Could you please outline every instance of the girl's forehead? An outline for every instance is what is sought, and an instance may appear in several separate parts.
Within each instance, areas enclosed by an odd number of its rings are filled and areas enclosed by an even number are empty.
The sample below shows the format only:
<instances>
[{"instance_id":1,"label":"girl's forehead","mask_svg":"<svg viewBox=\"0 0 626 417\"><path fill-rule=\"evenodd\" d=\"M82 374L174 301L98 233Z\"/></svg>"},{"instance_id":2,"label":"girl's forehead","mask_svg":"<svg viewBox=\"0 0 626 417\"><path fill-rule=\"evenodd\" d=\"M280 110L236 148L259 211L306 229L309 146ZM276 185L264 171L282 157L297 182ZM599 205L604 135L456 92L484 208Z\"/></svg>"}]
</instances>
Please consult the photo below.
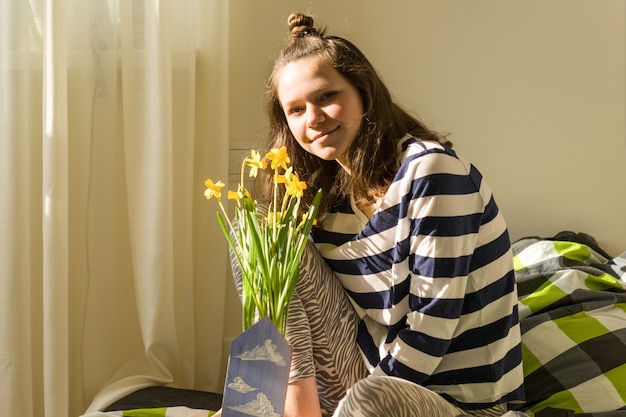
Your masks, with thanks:
<instances>
[{"instance_id":1,"label":"girl's forehead","mask_svg":"<svg viewBox=\"0 0 626 417\"><path fill-rule=\"evenodd\" d=\"M301 72L306 70L308 71L312 71L324 66L328 65L328 61L318 56L311 56L309 57L303 57L287 63L280 69L279 74L279 79L288 71Z\"/></svg>"},{"instance_id":2,"label":"girl's forehead","mask_svg":"<svg viewBox=\"0 0 626 417\"><path fill-rule=\"evenodd\" d=\"M296 82L317 78L337 81L346 79L339 70L332 65L332 61L324 57L308 57L293 61L285 65L277 74L275 81L275 87L279 88L280 84L285 84L296 79Z\"/></svg>"},{"instance_id":3,"label":"girl's forehead","mask_svg":"<svg viewBox=\"0 0 626 417\"><path fill-rule=\"evenodd\" d=\"M340 77L339 73L331 66L327 62L315 59L302 59L288 64L282 69L277 78L276 87L278 94L285 93L291 90L301 90L309 88L315 88L321 84L327 84Z\"/></svg>"}]
</instances>

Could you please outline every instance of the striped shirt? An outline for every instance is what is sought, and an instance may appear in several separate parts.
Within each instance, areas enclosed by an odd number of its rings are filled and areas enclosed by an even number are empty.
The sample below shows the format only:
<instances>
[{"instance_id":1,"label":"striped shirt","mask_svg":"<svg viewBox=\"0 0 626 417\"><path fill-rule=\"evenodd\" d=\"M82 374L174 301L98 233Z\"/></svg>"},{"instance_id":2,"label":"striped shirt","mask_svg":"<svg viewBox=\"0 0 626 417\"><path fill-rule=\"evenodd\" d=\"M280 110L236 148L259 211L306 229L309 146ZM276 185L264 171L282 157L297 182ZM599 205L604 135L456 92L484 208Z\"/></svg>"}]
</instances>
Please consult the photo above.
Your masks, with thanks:
<instances>
[{"instance_id":1,"label":"striped shirt","mask_svg":"<svg viewBox=\"0 0 626 417\"><path fill-rule=\"evenodd\" d=\"M400 143L401 165L376 212L369 219L357 208L353 198L333 208L313 231L313 238L320 252L334 271L351 298L363 313L358 334L358 342L372 374L397 376L425 386L465 409L483 408L506 402L518 402L524 400L520 334L517 310L517 297L509 238L505 223L486 183L477 169L449 148L434 142L422 142L408 137Z\"/></svg>"}]
</instances>

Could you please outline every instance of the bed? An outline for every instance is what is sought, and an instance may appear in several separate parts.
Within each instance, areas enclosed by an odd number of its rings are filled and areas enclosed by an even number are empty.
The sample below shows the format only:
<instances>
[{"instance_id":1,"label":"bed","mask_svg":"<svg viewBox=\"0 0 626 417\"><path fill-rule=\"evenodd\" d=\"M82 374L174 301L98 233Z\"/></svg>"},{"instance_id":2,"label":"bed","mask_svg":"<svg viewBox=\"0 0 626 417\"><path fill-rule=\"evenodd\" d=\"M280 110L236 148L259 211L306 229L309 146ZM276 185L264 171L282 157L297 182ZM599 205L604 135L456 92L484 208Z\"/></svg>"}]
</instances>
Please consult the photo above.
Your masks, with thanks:
<instances>
[{"instance_id":1,"label":"bed","mask_svg":"<svg viewBox=\"0 0 626 417\"><path fill-rule=\"evenodd\" d=\"M566 231L549 238L527 237L513 243L515 273L518 285L519 305L527 402L516 410L526 415L541 417L626 417L626 252L615 257L605 252L591 235ZM102 412L89 414L89 417L118 415L185 417L210 415L221 406L221 394L164 387L153 387L140 390L112 404Z\"/></svg>"},{"instance_id":2,"label":"bed","mask_svg":"<svg viewBox=\"0 0 626 417\"><path fill-rule=\"evenodd\" d=\"M515 270L518 289L526 393L527 401L522 410L530 415L550 407L571 410L577 416L626 416L626 282L626 252L614 258L602 250L591 236L583 233L563 232L549 239L531 238L521 239L513 244Z\"/></svg>"}]
</instances>

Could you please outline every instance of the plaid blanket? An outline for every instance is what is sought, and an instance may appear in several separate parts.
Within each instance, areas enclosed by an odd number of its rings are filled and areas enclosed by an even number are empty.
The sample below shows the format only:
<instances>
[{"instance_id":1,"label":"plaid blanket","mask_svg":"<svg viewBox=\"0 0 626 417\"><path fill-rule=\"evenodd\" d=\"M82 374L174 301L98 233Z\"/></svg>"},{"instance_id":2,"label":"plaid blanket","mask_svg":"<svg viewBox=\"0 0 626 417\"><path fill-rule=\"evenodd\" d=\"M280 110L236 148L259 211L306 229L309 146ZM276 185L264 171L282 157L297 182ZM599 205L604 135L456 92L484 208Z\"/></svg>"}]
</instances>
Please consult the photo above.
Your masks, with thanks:
<instances>
[{"instance_id":1,"label":"plaid blanket","mask_svg":"<svg viewBox=\"0 0 626 417\"><path fill-rule=\"evenodd\" d=\"M613 259L598 247L593 238L587 235L564 232L551 239L527 238L513 243L515 269L518 285L525 381L527 402L521 410L530 416L548 414L549 408L572 410L576 416L626 416L626 281L626 252Z\"/></svg>"}]
</instances>

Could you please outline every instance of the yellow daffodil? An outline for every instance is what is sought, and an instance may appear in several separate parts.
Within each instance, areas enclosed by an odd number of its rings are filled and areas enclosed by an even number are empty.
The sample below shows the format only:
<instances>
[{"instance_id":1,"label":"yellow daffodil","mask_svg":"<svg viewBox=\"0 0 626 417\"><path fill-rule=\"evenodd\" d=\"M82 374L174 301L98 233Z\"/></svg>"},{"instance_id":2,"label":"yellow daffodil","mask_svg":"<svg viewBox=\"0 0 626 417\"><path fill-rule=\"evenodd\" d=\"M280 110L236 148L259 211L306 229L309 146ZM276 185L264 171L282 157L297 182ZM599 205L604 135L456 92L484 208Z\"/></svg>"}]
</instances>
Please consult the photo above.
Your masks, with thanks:
<instances>
[{"instance_id":1,"label":"yellow daffodil","mask_svg":"<svg viewBox=\"0 0 626 417\"><path fill-rule=\"evenodd\" d=\"M308 217L308 213L304 213L303 212L301 221L298 227L302 227L306 224ZM317 225L317 219L313 219L312 225Z\"/></svg>"},{"instance_id":2,"label":"yellow daffodil","mask_svg":"<svg viewBox=\"0 0 626 417\"><path fill-rule=\"evenodd\" d=\"M279 223L284 219L285 215L283 212L279 211L275 212L277 213L271 212L269 212L267 217L268 221L268 224L273 225L275 225Z\"/></svg>"},{"instance_id":3,"label":"yellow daffodil","mask_svg":"<svg viewBox=\"0 0 626 417\"><path fill-rule=\"evenodd\" d=\"M246 158L245 164L250 167L249 177L256 177L258 173L258 169L267 169L267 162L265 159L261 159L261 156L259 152L255 150L251 150L251 157Z\"/></svg>"},{"instance_id":4,"label":"yellow daffodil","mask_svg":"<svg viewBox=\"0 0 626 417\"><path fill-rule=\"evenodd\" d=\"M293 168L289 167L283 175L278 174L278 172L275 172L274 179L274 183L276 184L280 184L287 183L292 175Z\"/></svg>"},{"instance_id":5,"label":"yellow daffodil","mask_svg":"<svg viewBox=\"0 0 626 417\"><path fill-rule=\"evenodd\" d=\"M237 202L238 205L240 201L240 196L239 192L235 191L230 191L229 189L227 198L230 200L236 200Z\"/></svg>"},{"instance_id":6,"label":"yellow daffodil","mask_svg":"<svg viewBox=\"0 0 626 417\"><path fill-rule=\"evenodd\" d=\"M219 199L221 198L221 190L225 185L221 180L216 183L209 179L205 180L205 185L207 188L204 193L207 200L214 196Z\"/></svg>"},{"instance_id":7,"label":"yellow daffodil","mask_svg":"<svg viewBox=\"0 0 626 417\"><path fill-rule=\"evenodd\" d=\"M290 159L288 155L286 147L282 146L281 148L275 148L271 149L271 151L267 153L265 157L271 161L271 167L274 171L279 167L281 167L287 171L287 166L290 162Z\"/></svg>"},{"instance_id":8,"label":"yellow daffodil","mask_svg":"<svg viewBox=\"0 0 626 417\"><path fill-rule=\"evenodd\" d=\"M303 197L303 192L307 187L306 182L300 181L299 177L297 173L291 173L286 182L287 195L295 196L299 199Z\"/></svg>"}]
</instances>

